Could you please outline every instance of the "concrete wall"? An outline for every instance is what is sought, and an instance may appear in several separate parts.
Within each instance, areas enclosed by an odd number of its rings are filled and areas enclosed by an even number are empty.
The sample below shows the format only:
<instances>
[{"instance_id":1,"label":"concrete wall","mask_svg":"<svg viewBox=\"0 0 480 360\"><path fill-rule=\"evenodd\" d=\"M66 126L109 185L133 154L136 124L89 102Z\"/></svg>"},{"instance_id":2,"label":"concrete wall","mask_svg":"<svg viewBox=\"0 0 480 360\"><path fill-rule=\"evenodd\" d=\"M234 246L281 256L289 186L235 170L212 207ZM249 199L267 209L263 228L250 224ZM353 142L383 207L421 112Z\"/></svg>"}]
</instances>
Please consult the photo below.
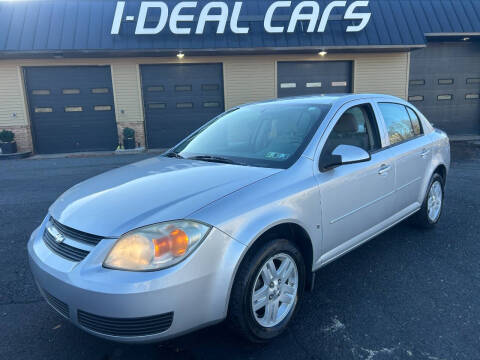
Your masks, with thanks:
<instances>
[{"instance_id":1,"label":"concrete wall","mask_svg":"<svg viewBox=\"0 0 480 360\"><path fill-rule=\"evenodd\" d=\"M179 60L174 57L137 58L77 59L64 59L6 60L0 61L0 129L9 128L15 132L20 150L32 150L30 123L26 104L22 70L23 66L111 65L117 123L119 132L126 126L136 129L138 142L145 144L143 107L141 90L139 64L181 63L200 63L219 62L223 63L224 91L226 109L243 103L267 99L276 97L277 90L276 65L278 61L323 61L350 60L354 62L353 79L353 88L355 93L384 93L406 98L408 90L409 52L396 52L394 53L329 54L323 58L317 55L299 55L231 56L189 57Z\"/></svg>"}]
</instances>

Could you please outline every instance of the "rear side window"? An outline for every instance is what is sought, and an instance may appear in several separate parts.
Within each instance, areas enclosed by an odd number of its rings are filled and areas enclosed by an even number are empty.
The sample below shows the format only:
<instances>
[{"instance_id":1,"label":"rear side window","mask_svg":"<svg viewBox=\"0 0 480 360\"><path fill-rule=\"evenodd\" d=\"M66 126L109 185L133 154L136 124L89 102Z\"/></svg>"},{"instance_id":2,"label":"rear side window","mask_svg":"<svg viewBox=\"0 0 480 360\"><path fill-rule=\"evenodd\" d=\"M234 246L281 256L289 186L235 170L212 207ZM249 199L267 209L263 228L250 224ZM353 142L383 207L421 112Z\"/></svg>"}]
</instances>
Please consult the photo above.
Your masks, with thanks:
<instances>
[{"instance_id":1,"label":"rear side window","mask_svg":"<svg viewBox=\"0 0 480 360\"><path fill-rule=\"evenodd\" d=\"M416 136L413 127L410 117L405 106L403 105L391 103L378 103L379 107L384 119L386 124L391 145L404 141L408 140Z\"/></svg>"},{"instance_id":2,"label":"rear side window","mask_svg":"<svg viewBox=\"0 0 480 360\"><path fill-rule=\"evenodd\" d=\"M420 121L415 111L408 107L407 106L407 111L410 117L410 118L414 132L415 135L419 135L423 133Z\"/></svg>"}]
</instances>

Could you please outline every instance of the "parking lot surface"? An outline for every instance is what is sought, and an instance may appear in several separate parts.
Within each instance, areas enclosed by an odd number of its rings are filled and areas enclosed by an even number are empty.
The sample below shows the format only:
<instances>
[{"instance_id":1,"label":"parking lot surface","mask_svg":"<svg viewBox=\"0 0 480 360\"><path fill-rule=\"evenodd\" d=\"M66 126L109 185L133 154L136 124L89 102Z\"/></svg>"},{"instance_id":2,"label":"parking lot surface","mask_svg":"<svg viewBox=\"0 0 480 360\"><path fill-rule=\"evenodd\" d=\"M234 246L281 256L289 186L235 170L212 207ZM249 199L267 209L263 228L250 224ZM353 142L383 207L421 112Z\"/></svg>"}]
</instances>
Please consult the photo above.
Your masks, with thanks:
<instances>
[{"instance_id":1,"label":"parking lot surface","mask_svg":"<svg viewBox=\"0 0 480 360\"><path fill-rule=\"evenodd\" d=\"M448 178L444 213L437 227L430 231L422 231L402 223L319 271L314 291L306 294L300 311L287 331L269 344L255 345L247 343L228 331L223 323L164 343L143 345L125 345L98 339L74 327L50 309L35 287L28 265L26 246L29 235L44 217L50 204L64 191L80 181L107 170L151 156L146 154L98 157L3 161L0 165L0 359L87 359L91 360L128 359L435 359L480 359L480 158L475 150L468 148L453 151L454 161Z\"/></svg>"}]
</instances>

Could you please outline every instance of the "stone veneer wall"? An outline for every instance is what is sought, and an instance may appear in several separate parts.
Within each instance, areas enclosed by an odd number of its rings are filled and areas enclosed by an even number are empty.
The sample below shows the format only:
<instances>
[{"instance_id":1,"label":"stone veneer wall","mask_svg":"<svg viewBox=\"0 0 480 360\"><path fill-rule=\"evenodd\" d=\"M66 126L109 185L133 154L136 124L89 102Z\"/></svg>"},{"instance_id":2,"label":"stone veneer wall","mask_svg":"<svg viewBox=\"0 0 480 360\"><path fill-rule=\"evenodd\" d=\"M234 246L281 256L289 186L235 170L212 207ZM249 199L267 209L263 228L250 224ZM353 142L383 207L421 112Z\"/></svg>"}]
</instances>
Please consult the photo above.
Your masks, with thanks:
<instances>
[{"instance_id":1,"label":"stone veneer wall","mask_svg":"<svg viewBox=\"0 0 480 360\"><path fill-rule=\"evenodd\" d=\"M142 122L131 122L123 121L121 122L117 122L117 126L119 142L123 145L123 129L127 127L132 128L135 132L135 140L138 147L138 143L140 143L140 147L145 147L145 138L144 123Z\"/></svg>"},{"instance_id":2,"label":"stone veneer wall","mask_svg":"<svg viewBox=\"0 0 480 360\"><path fill-rule=\"evenodd\" d=\"M32 151L33 147L32 142L32 138L29 126L21 125L16 125L12 126L0 126L0 131L5 130L9 130L15 133L15 140L17 144L17 148L18 152Z\"/></svg>"}]
</instances>

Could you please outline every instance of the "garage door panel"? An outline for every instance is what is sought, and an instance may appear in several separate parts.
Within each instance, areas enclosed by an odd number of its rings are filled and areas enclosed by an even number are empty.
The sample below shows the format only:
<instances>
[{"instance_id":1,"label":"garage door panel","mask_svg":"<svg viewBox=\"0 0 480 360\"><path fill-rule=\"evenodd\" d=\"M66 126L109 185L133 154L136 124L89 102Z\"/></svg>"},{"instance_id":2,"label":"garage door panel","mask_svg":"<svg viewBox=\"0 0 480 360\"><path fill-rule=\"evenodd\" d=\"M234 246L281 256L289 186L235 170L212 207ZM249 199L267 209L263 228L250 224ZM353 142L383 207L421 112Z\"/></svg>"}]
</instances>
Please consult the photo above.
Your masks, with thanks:
<instances>
[{"instance_id":1,"label":"garage door panel","mask_svg":"<svg viewBox=\"0 0 480 360\"><path fill-rule=\"evenodd\" d=\"M110 68L105 66L67 66L63 67L29 67L24 69L36 152L43 153L113 150L117 147L118 142Z\"/></svg>"},{"instance_id":2,"label":"garage door panel","mask_svg":"<svg viewBox=\"0 0 480 360\"><path fill-rule=\"evenodd\" d=\"M475 79L480 79L480 43L430 43L425 49L413 51L411 57L409 99L434 125L450 134L480 134L480 80L476 83Z\"/></svg>"},{"instance_id":3,"label":"garage door panel","mask_svg":"<svg viewBox=\"0 0 480 360\"><path fill-rule=\"evenodd\" d=\"M144 105L146 117L147 141L149 147L154 148L171 147L195 130L220 113L224 111L222 64L163 64L161 65L142 65L141 70Z\"/></svg>"},{"instance_id":4,"label":"garage door panel","mask_svg":"<svg viewBox=\"0 0 480 360\"><path fill-rule=\"evenodd\" d=\"M350 93L352 90L352 63L349 61L318 61L316 62L280 62L277 64L278 82L277 89L278 97L282 97L333 93Z\"/></svg>"}]
</instances>

